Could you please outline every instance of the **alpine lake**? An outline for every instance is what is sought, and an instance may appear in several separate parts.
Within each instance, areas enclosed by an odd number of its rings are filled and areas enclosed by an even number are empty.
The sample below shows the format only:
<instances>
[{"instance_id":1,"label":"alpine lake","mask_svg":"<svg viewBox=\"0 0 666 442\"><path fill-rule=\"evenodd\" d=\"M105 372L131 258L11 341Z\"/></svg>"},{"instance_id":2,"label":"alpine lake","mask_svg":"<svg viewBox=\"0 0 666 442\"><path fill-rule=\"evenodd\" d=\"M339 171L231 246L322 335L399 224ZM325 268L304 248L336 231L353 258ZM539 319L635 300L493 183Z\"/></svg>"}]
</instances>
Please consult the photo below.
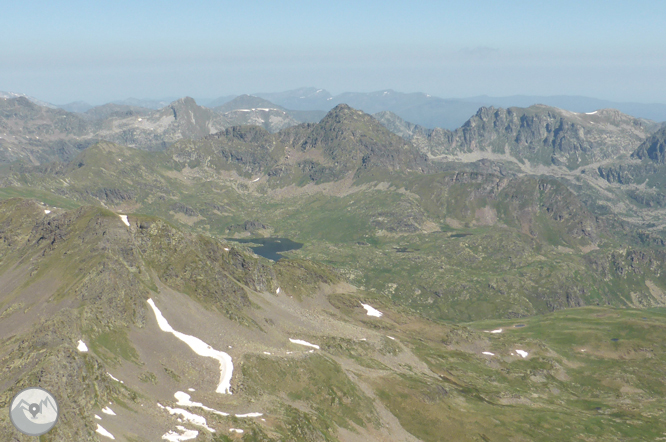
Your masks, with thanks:
<instances>
[{"instance_id":1,"label":"alpine lake","mask_svg":"<svg viewBox=\"0 0 666 442\"><path fill-rule=\"evenodd\" d=\"M248 247L252 248L253 252L258 255L277 262L284 257L280 253L292 250L296 250L302 248L303 244L291 240L287 238L268 237L266 238L226 238L227 240L245 244L252 244Z\"/></svg>"}]
</instances>

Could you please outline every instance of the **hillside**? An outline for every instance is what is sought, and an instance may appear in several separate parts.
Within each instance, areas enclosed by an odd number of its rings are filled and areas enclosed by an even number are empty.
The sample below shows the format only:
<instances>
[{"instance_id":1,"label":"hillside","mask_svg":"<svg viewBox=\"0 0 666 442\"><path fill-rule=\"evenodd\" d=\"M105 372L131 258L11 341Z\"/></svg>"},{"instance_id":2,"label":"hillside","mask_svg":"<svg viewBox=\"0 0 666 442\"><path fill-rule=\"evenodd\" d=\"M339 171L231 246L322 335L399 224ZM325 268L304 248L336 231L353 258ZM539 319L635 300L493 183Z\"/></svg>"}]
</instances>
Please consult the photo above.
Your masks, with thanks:
<instances>
[{"instance_id":1,"label":"hillside","mask_svg":"<svg viewBox=\"0 0 666 442\"><path fill-rule=\"evenodd\" d=\"M487 321L459 326L430 321L399 308L382 296L340 282L340 276L325 266L296 259L270 263L230 243L184 232L157 218L130 214L125 218L108 210L87 206L68 211L21 198L0 202L0 224L2 228L0 322L3 331L1 380L8 386L0 395L3 405L21 388L37 383L55 394L61 405L60 420L48 440L98 441L100 428L117 439L144 441L183 437L206 441L238 439L316 441L355 440L438 441L444 432L462 441L494 438L509 440L517 435L534 440L569 440L582 432L603 441L618 435L628 440L663 433L661 366L666 356L663 334L666 317L658 311L619 311L589 308L532 318ZM0 437L24 441L4 416L0 417ZM544 426L544 422L563 428L555 438ZM208 354L199 349L199 341L211 346Z\"/></svg>"}]
</instances>

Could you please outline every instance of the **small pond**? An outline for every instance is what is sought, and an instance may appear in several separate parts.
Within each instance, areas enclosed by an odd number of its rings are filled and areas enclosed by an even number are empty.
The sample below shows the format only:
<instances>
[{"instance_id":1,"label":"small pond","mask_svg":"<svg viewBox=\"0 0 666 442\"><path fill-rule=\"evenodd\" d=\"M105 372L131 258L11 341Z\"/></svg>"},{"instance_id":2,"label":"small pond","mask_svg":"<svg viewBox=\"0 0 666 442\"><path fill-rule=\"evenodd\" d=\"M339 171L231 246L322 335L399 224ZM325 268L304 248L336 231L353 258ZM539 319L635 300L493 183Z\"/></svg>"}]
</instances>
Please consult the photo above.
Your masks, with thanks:
<instances>
[{"instance_id":1,"label":"small pond","mask_svg":"<svg viewBox=\"0 0 666 442\"><path fill-rule=\"evenodd\" d=\"M251 245L250 246L255 254L274 261L279 261L282 257L279 252L285 252L291 250L296 250L302 248L303 243L295 242L287 238L267 237L269 238L226 238L227 241L233 241L246 244L258 244L257 246Z\"/></svg>"}]
</instances>

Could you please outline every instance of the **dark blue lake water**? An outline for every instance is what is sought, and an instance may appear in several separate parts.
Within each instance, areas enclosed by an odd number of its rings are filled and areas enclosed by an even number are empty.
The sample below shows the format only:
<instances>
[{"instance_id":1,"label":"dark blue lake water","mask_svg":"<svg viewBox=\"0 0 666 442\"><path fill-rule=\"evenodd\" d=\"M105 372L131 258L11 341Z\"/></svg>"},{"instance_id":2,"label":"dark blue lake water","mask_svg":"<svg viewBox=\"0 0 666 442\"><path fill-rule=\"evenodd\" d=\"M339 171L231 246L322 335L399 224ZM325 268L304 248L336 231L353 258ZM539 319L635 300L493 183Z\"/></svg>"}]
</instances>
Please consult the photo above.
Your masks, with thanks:
<instances>
[{"instance_id":1,"label":"dark blue lake water","mask_svg":"<svg viewBox=\"0 0 666 442\"><path fill-rule=\"evenodd\" d=\"M245 238L241 239L233 238L225 238L229 241L233 241L246 244L259 244L257 245L250 245L254 253L258 255L274 261L278 261L284 257L279 253L291 250L296 250L302 248L303 244L301 243L295 242L287 238L270 238Z\"/></svg>"}]
</instances>

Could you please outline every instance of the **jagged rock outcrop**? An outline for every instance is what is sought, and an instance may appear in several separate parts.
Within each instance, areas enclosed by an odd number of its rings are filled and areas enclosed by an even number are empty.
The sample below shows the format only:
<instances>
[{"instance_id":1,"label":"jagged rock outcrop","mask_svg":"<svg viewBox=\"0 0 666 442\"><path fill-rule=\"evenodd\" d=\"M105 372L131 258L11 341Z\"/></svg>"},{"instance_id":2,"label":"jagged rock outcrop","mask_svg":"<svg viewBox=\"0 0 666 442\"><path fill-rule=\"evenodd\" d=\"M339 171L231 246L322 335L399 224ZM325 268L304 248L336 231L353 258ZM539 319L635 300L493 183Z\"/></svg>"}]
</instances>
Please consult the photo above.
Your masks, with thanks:
<instances>
[{"instance_id":1,"label":"jagged rock outcrop","mask_svg":"<svg viewBox=\"0 0 666 442\"><path fill-rule=\"evenodd\" d=\"M666 127L664 127L650 136L640 145L632 155L633 158L642 159L648 159L659 164L666 164Z\"/></svg>"},{"instance_id":2,"label":"jagged rock outcrop","mask_svg":"<svg viewBox=\"0 0 666 442\"><path fill-rule=\"evenodd\" d=\"M541 105L537 105L527 108L496 109L483 107L461 127L453 131L442 129L427 130L383 114L377 116L387 127L392 128L412 142L422 151L434 156L446 155L453 156L465 154L510 156L520 161L536 165L556 165L573 169L598 161L610 159L633 152L659 125L653 122L628 116L612 109L605 109L585 114L576 113Z\"/></svg>"}]
</instances>

